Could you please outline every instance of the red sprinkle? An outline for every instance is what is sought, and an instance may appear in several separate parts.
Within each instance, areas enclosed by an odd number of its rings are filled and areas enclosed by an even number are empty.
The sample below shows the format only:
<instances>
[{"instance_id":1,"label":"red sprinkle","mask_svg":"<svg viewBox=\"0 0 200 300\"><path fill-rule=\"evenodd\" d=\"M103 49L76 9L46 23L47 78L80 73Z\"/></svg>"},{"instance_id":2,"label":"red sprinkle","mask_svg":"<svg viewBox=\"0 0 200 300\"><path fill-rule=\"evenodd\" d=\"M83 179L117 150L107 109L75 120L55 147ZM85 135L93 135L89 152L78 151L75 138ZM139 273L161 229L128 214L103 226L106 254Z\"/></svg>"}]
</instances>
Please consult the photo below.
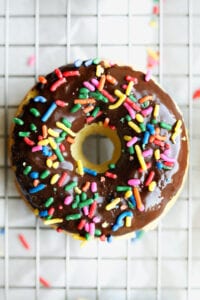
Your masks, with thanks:
<instances>
[{"instance_id":1,"label":"red sprinkle","mask_svg":"<svg viewBox=\"0 0 200 300\"><path fill-rule=\"evenodd\" d=\"M58 69L55 69L54 71L56 75L59 79L63 78L62 71L61 73L60 69L56 68Z\"/></svg>"},{"instance_id":2,"label":"red sprinkle","mask_svg":"<svg viewBox=\"0 0 200 300\"><path fill-rule=\"evenodd\" d=\"M102 110L101 112L100 110L97 115L95 116L97 117L93 117L91 116L87 118L86 119L86 123L88 124L92 122L95 118L97 118L103 114Z\"/></svg>"},{"instance_id":3,"label":"red sprinkle","mask_svg":"<svg viewBox=\"0 0 200 300\"><path fill-rule=\"evenodd\" d=\"M113 179L117 179L117 175L113 173L107 171L105 174L106 177Z\"/></svg>"},{"instance_id":4,"label":"red sprinkle","mask_svg":"<svg viewBox=\"0 0 200 300\"><path fill-rule=\"evenodd\" d=\"M78 76L80 75L79 71L75 70L76 71L67 71L63 72L63 76L65 77Z\"/></svg>"},{"instance_id":5,"label":"red sprinkle","mask_svg":"<svg viewBox=\"0 0 200 300\"><path fill-rule=\"evenodd\" d=\"M56 231L59 233L63 232L63 229L59 227L57 227Z\"/></svg>"},{"instance_id":6,"label":"red sprinkle","mask_svg":"<svg viewBox=\"0 0 200 300\"><path fill-rule=\"evenodd\" d=\"M24 137L24 141L27 145L31 146L35 145L35 142L28 138L29 137Z\"/></svg>"},{"instance_id":7,"label":"red sprinkle","mask_svg":"<svg viewBox=\"0 0 200 300\"><path fill-rule=\"evenodd\" d=\"M110 94L105 90L103 89L101 92L103 95L104 96L112 103L116 101L116 99Z\"/></svg>"},{"instance_id":8,"label":"red sprinkle","mask_svg":"<svg viewBox=\"0 0 200 300\"><path fill-rule=\"evenodd\" d=\"M174 163L172 162L165 161L164 164L166 166L173 167L174 165Z\"/></svg>"},{"instance_id":9,"label":"red sprinkle","mask_svg":"<svg viewBox=\"0 0 200 300\"><path fill-rule=\"evenodd\" d=\"M48 211L48 215L52 216L54 214L55 210L55 208L51 207Z\"/></svg>"},{"instance_id":10,"label":"red sprinkle","mask_svg":"<svg viewBox=\"0 0 200 300\"><path fill-rule=\"evenodd\" d=\"M97 205L97 201L94 201L91 205L89 211L88 217L91 218L93 218Z\"/></svg>"},{"instance_id":11,"label":"red sprinkle","mask_svg":"<svg viewBox=\"0 0 200 300\"><path fill-rule=\"evenodd\" d=\"M148 162L146 163L147 169L151 168L152 164L151 162ZM141 168L140 168L137 170L141 173L143 173L145 171Z\"/></svg>"},{"instance_id":12,"label":"red sprinkle","mask_svg":"<svg viewBox=\"0 0 200 300\"><path fill-rule=\"evenodd\" d=\"M147 179L145 183L145 186L148 186L152 181L155 175L155 172L153 171L152 170L149 174Z\"/></svg>"},{"instance_id":13,"label":"red sprinkle","mask_svg":"<svg viewBox=\"0 0 200 300\"><path fill-rule=\"evenodd\" d=\"M67 172L63 172L59 180L58 181L58 186L60 187L64 184L66 179L68 175Z\"/></svg>"},{"instance_id":14,"label":"red sprinkle","mask_svg":"<svg viewBox=\"0 0 200 300\"><path fill-rule=\"evenodd\" d=\"M154 144L160 146L160 147L164 147L165 143L164 142L157 139L155 139L154 142Z\"/></svg>"},{"instance_id":15,"label":"red sprinkle","mask_svg":"<svg viewBox=\"0 0 200 300\"><path fill-rule=\"evenodd\" d=\"M43 286L48 288L51 287L50 283L45 279L44 278L40 276L39 279L40 282Z\"/></svg>"},{"instance_id":16,"label":"red sprinkle","mask_svg":"<svg viewBox=\"0 0 200 300\"><path fill-rule=\"evenodd\" d=\"M200 89L197 89L193 94L193 99L195 100L199 98L200 98Z\"/></svg>"},{"instance_id":17,"label":"red sprinkle","mask_svg":"<svg viewBox=\"0 0 200 300\"><path fill-rule=\"evenodd\" d=\"M78 225L78 227L77 225L78 230L82 230L84 227L86 223L86 220L84 219L82 219Z\"/></svg>"},{"instance_id":18,"label":"red sprinkle","mask_svg":"<svg viewBox=\"0 0 200 300\"><path fill-rule=\"evenodd\" d=\"M153 13L154 15L158 15L159 13L159 5L154 5L153 8Z\"/></svg>"},{"instance_id":19,"label":"red sprinkle","mask_svg":"<svg viewBox=\"0 0 200 300\"><path fill-rule=\"evenodd\" d=\"M55 102L57 106L62 107L64 107L68 105L69 104L61 100L56 100Z\"/></svg>"},{"instance_id":20,"label":"red sprinkle","mask_svg":"<svg viewBox=\"0 0 200 300\"><path fill-rule=\"evenodd\" d=\"M105 235L101 235L100 238L101 241L105 241L106 240L106 236Z\"/></svg>"},{"instance_id":21,"label":"red sprinkle","mask_svg":"<svg viewBox=\"0 0 200 300\"><path fill-rule=\"evenodd\" d=\"M29 250L30 249L30 245L29 244L24 236L25 235L19 234L18 237L21 243L24 247L25 249Z\"/></svg>"},{"instance_id":22,"label":"red sprinkle","mask_svg":"<svg viewBox=\"0 0 200 300\"><path fill-rule=\"evenodd\" d=\"M50 90L52 92L56 91L57 88L66 82L66 79L64 78L62 78L56 81L56 82L51 85Z\"/></svg>"},{"instance_id":23,"label":"red sprinkle","mask_svg":"<svg viewBox=\"0 0 200 300\"><path fill-rule=\"evenodd\" d=\"M135 110L137 111L141 111L141 109L137 104L132 101L130 101L132 100L127 97L125 101L126 102Z\"/></svg>"},{"instance_id":24,"label":"red sprinkle","mask_svg":"<svg viewBox=\"0 0 200 300\"><path fill-rule=\"evenodd\" d=\"M63 152L66 150L64 144L60 144L59 147L62 153Z\"/></svg>"},{"instance_id":25,"label":"red sprinkle","mask_svg":"<svg viewBox=\"0 0 200 300\"><path fill-rule=\"evenodd\" d=\"M133 81L135 85L136 84L138 83L138 79L130 76L128 75L124 78L128 81Z\"/></svg>"}]
</instances>

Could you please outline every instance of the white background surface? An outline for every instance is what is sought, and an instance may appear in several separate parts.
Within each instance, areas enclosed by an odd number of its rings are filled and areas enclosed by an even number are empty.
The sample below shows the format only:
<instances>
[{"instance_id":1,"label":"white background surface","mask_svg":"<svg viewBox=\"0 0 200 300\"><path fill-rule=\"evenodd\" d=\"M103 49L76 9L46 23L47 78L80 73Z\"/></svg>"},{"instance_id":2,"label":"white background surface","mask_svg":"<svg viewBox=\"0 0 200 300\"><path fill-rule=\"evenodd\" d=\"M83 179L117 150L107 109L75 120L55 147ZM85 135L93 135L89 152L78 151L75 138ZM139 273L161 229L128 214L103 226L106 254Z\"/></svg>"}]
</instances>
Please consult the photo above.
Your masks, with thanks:
<instances>
[{"instance_id":1,"label":"white background surface","mask_svg":"<svg viewBox=\"0 0 200 300\"><path fill-rule=\"evenodd\" d=\"M0 234L0 300L31 300L35 299L74 300L82 299L119 300L131 299L142 300L200 300L200 194L199 189L200 167L200 136L199 129L200 99L192 102L192 94L200 85L200 0L163 0L161 19L156 28L148 26L152 16L153 0L16 0L0 0L0 154L0 228L5 228L5 234ZM34 83L36 75L48 73L57 67L78 58L85 59L97 56L132 64L136 68L146 69L147 47L161 51L160 67L154 70L156 78L160 79L164 87L181 107L188 127L191 143L191 159L188 179L177 203L163 221L159 228L147 234L140 240L133 243L129 241L117 241L112 244L92 242L80 249L80 243L47 228L37 221L20 199L15 187L13 175L7 163L6 133L17 106L25 94ZM19 232L25 236L32 248L28 251L21 246L18 239ZM43 277L52 285L50 289L42 288L38 282L39 275ZM31 55L36 55L36 62L32 67L26 63Z\"/></svg>"}]
</instances>

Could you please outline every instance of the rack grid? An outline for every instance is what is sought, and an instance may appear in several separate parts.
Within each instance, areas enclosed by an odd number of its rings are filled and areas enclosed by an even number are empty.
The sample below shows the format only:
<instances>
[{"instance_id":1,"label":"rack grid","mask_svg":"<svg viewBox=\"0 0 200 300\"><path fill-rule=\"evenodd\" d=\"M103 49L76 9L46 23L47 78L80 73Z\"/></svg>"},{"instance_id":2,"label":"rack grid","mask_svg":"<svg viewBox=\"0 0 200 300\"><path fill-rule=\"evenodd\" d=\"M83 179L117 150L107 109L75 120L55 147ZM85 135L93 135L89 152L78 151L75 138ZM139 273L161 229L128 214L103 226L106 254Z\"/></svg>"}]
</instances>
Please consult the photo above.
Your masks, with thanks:
<instances>
[{"instance_id":1,"label":"rack grid","mask_svg":"<svg viewBox=\"0 0 200 300\"><path fill-rule=\"evenodd\" d=\"M199 180L200 174L200 162L199 155L200 143L199 124L200 102L192 100L194 89L200 88L200 2L196 0L159 0L160 14L156 17L157 27L153 28L148 25L152 15L153 0L7 0L0 0L0 147L1 151L0 168L0 299L5 300L41 300L45 299L68 300L105 300L109 299L124 300L169 300L200 300L200 223L199 219L200 207ZM107 244L94 241L81 248L79 242L47 228L29 212L16 191L7 152L7 139L11 121L18 104L39 74L46 74L54 68L77 58L85 59L98 56L129 63L140 69L146 69L146 48L152 48L160 53L159 67L154 69L154 76L178 103L182 110L187 124L190 140L190 163L187 182L176 204L162 222L158 228L144 235L142 239L135 242L128 240L122 240ZM24 234L32 248L27 252L18 241L18 233ZM50 288L43 287L38 280L41 275L51 284ZM31 55L35 57L35 63L30 66L26 62Z\"/></svg>"}]
</instances>

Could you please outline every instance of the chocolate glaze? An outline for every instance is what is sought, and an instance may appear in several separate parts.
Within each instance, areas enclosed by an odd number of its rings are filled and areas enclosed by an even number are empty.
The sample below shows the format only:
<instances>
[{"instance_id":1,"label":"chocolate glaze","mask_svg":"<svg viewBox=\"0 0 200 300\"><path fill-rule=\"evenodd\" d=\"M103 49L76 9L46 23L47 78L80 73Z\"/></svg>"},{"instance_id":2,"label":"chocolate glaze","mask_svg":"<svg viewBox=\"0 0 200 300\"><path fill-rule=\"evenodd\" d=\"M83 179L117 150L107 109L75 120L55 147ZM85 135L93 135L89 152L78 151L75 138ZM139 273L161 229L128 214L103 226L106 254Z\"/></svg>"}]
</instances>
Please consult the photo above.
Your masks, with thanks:
<instances>
[{"instance_id":1,"label":"chocolate glaze","mask_svg":"<svg viewBox=\"0 0 200 300\"><path fill-rule=\"evenodd\" d=\"M60 162L57 169L47 167L46 158L41 151L32 152L31 147L24 142L23 137L19 137L19 131L30 132L29 138L37 144L38 136L42 136L42 125L46 124L48 128L56 129L55 123L65 117L72 121L72 130L77 133L86 123L86 115L81 108L75 114L69 111L74 105L73 101L79 97L79 91L85 81L89 81L93 78L97 78L95 64L85 67L83 63L81 67L77 68L73 65L62 66L60 72L79 70L80 76L67 77L66 82L58 87L54 93L50 91L51 85L59 79L54 72L46 76L47 84L38 83L31 89L47 99L47 103L36 103L32 98L17 112L17 117L24 121L24 125L15 124L12 131L11 138L13 142L11 148L11 156L12 164L15 169L16 178L22 194L28 203L35 209L42 211L48 211L50 207L45 207L46 198L53 197L55 202L50 206L55 209L52 218L62 218L64 222L54 225L68 232L75 233L85 236L86 231L76 229L81 219L68 221L64 218L70 214L82 213L82 218L89 223L93 220L84 214L81 208L72 209L72 205L63 205L66 196L74 192L68 192L63 189L68 183L75 179L78 183L78 188L82 188L86 181L97 182L98 191L97 206L94 216L98 216L100 221L95 224L95 228L101 230L100 236L121 235L141 229L160 216L163 212L168 202L172 201L181 187L187 166L188 146L186 130L183 122L181 132L176 139L176 143L172 143L170 138L177 120L182 120L182 116L171 98L152 80L146 82L143 73L126 66L115 65L104 69L104 74L110 74L119 82L114 85L106 81L104 89L117 99L113 92L117 89L123 92L122 85L128 82L124 79L128 75L137 79L138 83L134 85L134 96L139 99L146 95L152 95L153 99L150 104L153 108L157 102L160 106L160 112L157 120L173 125L172 132L161 128L161 135L167 134L167 141L170 145L171 149L169 156L176 159L173 168L166 170L157 168L154 156L145 158L145 162L152 161L151 170L155 171L156 189L150 193L144 183L148 175L149 170L138 173L140 166L136 154L130 155L124 139L124 135L136 136L140 138L140 145L144 133L137 133L129 126L124 118L128 113L123 105L113 111L107 107L112 103L105 103L101 101L96 102L103 114L92 121L95 122L104 121L106 117L110 119L110 124L115 126L122 145L122 154L116 165L115 170L109 170L117 175L117 179L106 178L103 173L92 176L85 173L82 177L76 173L77 164L70 151L71 144L64 139L63 143L66 150L65 162ZM142 201L145 207L145 211L140 211L136 208L131 208L128 204L128 200L124 199L124 192L116 192L116 186L128 186L127 181L134 177L142 179L139 188ZM28 175L24 175L24 168L28 165L32 166L32 170L40 173L49 168L50 174L47 178L39 181L45 184L46 188L34 194L29 193L29 189L33 187L33 179ZM64 107L57 107L46 123L42 123L41 118L33 116L29 111L32 107L37 108L42 116L52 102L58 99L69 104ZM122 226L116 231L111 230L118 216L122 213L123 209L133 212L131 227ZM50 185L50 178L55 174L62 174L63 171L67 171L68 176L64 185L60 187L56 184ZM121 203L109 212L104 207L116 197L121 197ZM149 142L144 149L154 149L160 148ZM34 132L30 130L30 123L35 124L38 129ZM90 190L86 193L88 199L94 196ZM145 119L145 123L150 122L152 118L152 114Z\"/></svg>"}]
</instances>

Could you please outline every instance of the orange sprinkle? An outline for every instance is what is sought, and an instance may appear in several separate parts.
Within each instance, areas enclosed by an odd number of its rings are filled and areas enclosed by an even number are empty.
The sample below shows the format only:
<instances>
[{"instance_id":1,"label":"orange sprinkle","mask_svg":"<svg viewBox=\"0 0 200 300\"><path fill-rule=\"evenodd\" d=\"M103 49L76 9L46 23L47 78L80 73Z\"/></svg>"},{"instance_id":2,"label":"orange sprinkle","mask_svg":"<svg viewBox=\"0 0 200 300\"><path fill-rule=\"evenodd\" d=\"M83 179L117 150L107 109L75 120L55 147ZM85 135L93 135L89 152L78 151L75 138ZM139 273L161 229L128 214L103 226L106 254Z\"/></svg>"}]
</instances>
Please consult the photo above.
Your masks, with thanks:
<instances>
[{"instance_id":1,"label":"orange sprinkle","mask_svg":"<svg viewBox=\"0 0 200 300\"><path fill-rule=\"evenodd\" d=\"M47 158L53 161L57 159L57 158L56 154L54 154L49 157Z\"/></svg>"},{"instance_id":2,"label":"orange sprinkle","mask_svg":"<svg viewBox=\"0 0 200 300\"><path fill-rule=\"evenodd\" d=\"M88 113L94 109L94 106L92 105L88 105L85 109L84 107L84 111L83 109L84 113L88 114L86 113Z\"/></svg>"},{"instance_id":3,"label":"orange sprinkle","mask_svg":"<svg viewBox=\"0 0 200 300\"><path fill-rule=\"evenodd\" d=\"M90 186L90 182L88 180L83 187L82 189L85 193L86 192L89 190Z\"/></svg>"},{"instance_id":4,"label":"orange sprinkle","mask_svg":"<svg viewBox=\"0 0 200 300\"><path fill-rule=\"evenodd\" d=\"M147 95L143 97L138 100L139 103L141 104L147 101L153 100L153 96L151 95Z\"/></svg>"},{"instance_id":5,"label":"orange sprinkle","mask_svg":"<svg viewBox=\"0 0 200 300\"><path fill-rule=\"evenodd\" d=\"M155 139L155 136L153 135L151 135L149 139L149 143L153 143Z\"/></svg>"},{"instance_id":6,"label":"orange sprinkle","mask_svg":"<svg viewBox=\"0 0 200 300\"><path fill-rule=\"evenodd\" d=\"M105 118L104 123L103 122L104 127L107 127L109 125L110 119L109 118Z\"/></svg>"},{"instance_id":7,"label":"orange sprinkle","mask_svg":"<svg viewBox=\"0 0 200 300\"><path fill-rule=\"evenodd\" d=\"M112 76L108 74L106 77L107 81L112 84L114 85L117 84L117 80Z\"/></svg>"},{"instance_id":8,"label":"orange sprinkle","mask_svg":"<svg viewBox=\"0 0 200 300\"><path fill-rule=\"evenodd\" d=\"M33 186L35 187L38 186L39 182L38 178L37 180L36 178L33 182Z\"/></svg>"},{"instance_id":9,"label":"orange sprinkle","mask_svg":"<svg viewBox=\"0 0 200 300\"><path fill-rule=\"evenodd\" d=\"M38 81L43 84L46 84L47 82L46 78L43 76L38 76Z\"/></svg>"},{"instance_id":10,"label":"orange sprinkle","mask_svg":"<svg viewBox=\"0 0 200 300\"><path fill-rule=\"evenodd\" d=\"M136 202L137 209L140 211L144 211L144 206L141 199L140 193L137 187L133 187L133 191Z\"/></svg>"},{"instance_id":11,"label":"orange sprinkle","mask_svg":"<svg viewBox=\"0 0 200 300\"><path fill-rule=\"evenodd\" d=\"M155 137L156 139L161 141L165 141L167 137L166 136L156 135Z\"/></svg>"},{"instance_id":12,"label":"orange sprinkle","mask_svg":"<svg viewBox=\"0 0 200 300\"><path fill-rule=\"evenodd\" d=\"M42 134L43 138L46 138L48 136L48 132L47 127L46 125L42 125Z\"/></svg>"},{"instance_id":13,"label":"orange sprinkle","mask_svg":"<svg viewBox=\"0 0 200 300\"><path fill-rule=\"evenodd\" d=\"M159 135L160 133L160 128L158 127L155 128L156 135Z\"/></svg>"},{"instance_id":14,"label":"orange sprinkle","mask_svg":"<svg viewBox=\"0 0 200 300\"><path fill-rule=\"evenodd\" d=\"M104 87L106 79L106 76L104 75L102 75L99 82L98 89L100 91L102 91Z\"/></svg>"},{"instance_id":15,"label":"orange sprinkle","mask_svg":"<svg viewBox=\"0 0 200 300\"><path fill-rule=\"evenodd\" d=\"M87 104L92 104L96 103L95 99L91 98L87 98L89 99L76 99L74 100L74 104L82 104L80 105Z\"/></svg>"},{"instance_id":16,"label":"orange sprinkle","mask_svg":"<svg viewBox=\"0 0 200 300\"><path fill-rule=\"evenodd\" d=\"M68 142L72 144L76 141L71 137L69 135L66 140Z\"/></svg>"}]
</instances>

